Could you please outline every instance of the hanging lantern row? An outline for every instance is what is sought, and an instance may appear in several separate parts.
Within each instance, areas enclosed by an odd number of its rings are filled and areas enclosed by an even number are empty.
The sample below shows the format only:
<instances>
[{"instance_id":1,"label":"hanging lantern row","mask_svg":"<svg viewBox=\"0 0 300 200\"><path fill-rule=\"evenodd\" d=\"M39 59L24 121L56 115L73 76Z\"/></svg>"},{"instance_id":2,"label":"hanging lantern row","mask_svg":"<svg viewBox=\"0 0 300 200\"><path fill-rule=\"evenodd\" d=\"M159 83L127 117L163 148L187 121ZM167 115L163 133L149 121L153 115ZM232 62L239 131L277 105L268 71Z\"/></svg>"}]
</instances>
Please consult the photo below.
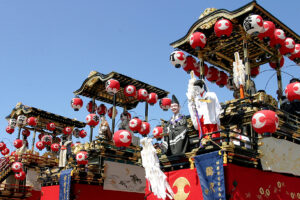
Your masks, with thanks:
<instances>
[{"instance_id":1,"label":"hanging lantern row","mask_svg":"<svg viewBox=\"0 0 300 200\"><path fill-rule=\"evenodd\" d=\"M205 64L204 65L204 75L208 81L215 83L219 86L222 87L226 85L227 84L228 76L225 72L221 71L214 67L213 66L209 67ZM184 57L186 58L182 65L182 68L188 73L190 73L192 70L196 76L200 77L200 62L197 62L195 58L194 57L189 55L189 56ZM176 51L175 51L171 54L170 58L176 57L176 55L180 52L180 55L184 55L184 53L180 51ZM178 62L171 60L171 62L174 66L178 68L178 65L180 68L179 62ZM162 108L164 109L162 110L168 110L166 109Z\"/></svg>"},{"instance_id":2,"label":"hanging lantern row","mask_svg":"<svg viewBox=\"0 0 300 200\"><path fill-rule=\"evenodd\" d=\"M130 130L134 132L135 133L139 133L144 136L148 135L150 132L150 124L148 123L149 122L143 121L137 117L134 117L134 118L130 120L128 125L129 125Z\"/></svg>"},{"instance_id":3,"label":"hanging lantern row","mask_svg":"<svg viewBox=\"0 0 300 200\"><path fill-rule=\"evenodd\" d=\"M12 165L12 170L15 174L15 179L20 180L24 180L26 178L26 174L23 170L23 164L20 162L14 162Z\"/></svg>"}]
</instances>

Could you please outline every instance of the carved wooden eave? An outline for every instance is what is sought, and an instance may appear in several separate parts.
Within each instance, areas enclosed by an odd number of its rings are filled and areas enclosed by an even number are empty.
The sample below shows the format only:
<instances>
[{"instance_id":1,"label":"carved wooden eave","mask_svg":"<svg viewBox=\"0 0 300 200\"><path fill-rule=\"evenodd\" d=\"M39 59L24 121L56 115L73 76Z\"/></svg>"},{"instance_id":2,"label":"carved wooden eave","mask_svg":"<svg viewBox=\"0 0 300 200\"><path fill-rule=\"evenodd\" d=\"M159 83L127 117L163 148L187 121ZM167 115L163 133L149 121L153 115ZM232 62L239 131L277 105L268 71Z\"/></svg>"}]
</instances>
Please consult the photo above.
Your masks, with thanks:
<instances>
[{"instance_id":1,"label":"carved wooden eave","mask_svg":"<svg viewBox=\"0 0 300 200\"><path fill-rule=\"evenodd\" d=\"M113 104L113 95L108 94L105 89L105 84L107 80L112 79L118 80L120 83L120 89L116 96L116 105L120 107L125 107L129 110L134 108L138 105L139 101L134 97L126 97L123 92L125 87L128 85L134 85L137 90L142 88L147 90L149 93L153 92L157 94L159 99L167 96L169 92L145 83L124 75L120 74L116 72L112 72L106 75L98 72L92 71L87 79L86 79L78 90L74 91L74 95L80 95L85 96L90 98L94 98L97 100L111 104Z\"/></svg>"},{"instance_id":2,"label":"carved wooden eave","mask_svg":"<svg viewBox=\"0 0 300 200\"><path fill-rule=\"evenodd\" d=\"M52 113L33 107L28 106L21 103L18 103L12 111L6 118L7 120L11 118L17 118L17 116L21 115L21 114L26 116L27 118L32 117L37 117L38 119L37 130L39 130L46 129L46 125L51 122L54 122L56 126L56 132L58 133L62 132L62 129L67 126L69 126L75 128L82 128L86 126L86 123L73 119L68 118L63 116Z\"/></svg>"},{"instance_id":3,"label":"carved wooden eave","mask_svg":"<svg viewBox=\"0 0 300 200\"><path fill-rule=\"evenodd\" d=\"M254 1L234 11L229 11L224 9L220 9L210 12L206 12L204 16L202 15L191 27L186 35L180 39L170 44L174 48L182 50L194 56L197 56L197 52L190 47L189 41L190 35L196 31L203 32L207 38L207 42L205 47L202 52L205 61L211 64L219 67L229 72L232 72L232 63L234 59L234 52L238 51L241 57L243 57L243 40L245 37L248 41L248 45L250 65L252 68L270 62L273 56L277 55L277 50L269 46L255 36L251 36L246 34L242 26L245 17L251 14L258 14L265 20L272 21L276 27L282 29L286 34L286 36L294 39L296 43L300 43L300 36L293 31L278 19L255 2ZM221 18L225 18L231 20L233 27L233 31L230 37L223 39L217 37L214 33L214 23Z\"/></svg>"}]
</instances>

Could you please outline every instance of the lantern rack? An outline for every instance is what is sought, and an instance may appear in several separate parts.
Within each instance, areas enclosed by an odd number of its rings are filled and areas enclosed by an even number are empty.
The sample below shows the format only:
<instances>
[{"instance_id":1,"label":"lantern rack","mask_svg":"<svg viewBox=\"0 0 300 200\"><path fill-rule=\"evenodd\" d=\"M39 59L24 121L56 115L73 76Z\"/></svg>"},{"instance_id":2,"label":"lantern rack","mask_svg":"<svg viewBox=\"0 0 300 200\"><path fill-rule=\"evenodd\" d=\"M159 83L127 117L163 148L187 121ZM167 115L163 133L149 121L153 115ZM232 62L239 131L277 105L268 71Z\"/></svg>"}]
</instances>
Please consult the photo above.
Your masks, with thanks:
<instances>
[{"instance_id":1,"label":"lantern rack","mask_svg":"<svg viewBox=\"0 0 300 200\"><path fill-rule=\"evenodd\" d=\"M244 58L244 50L243 39L247 40L248 57L251 69L269 62L277 56L277 50L268 46L256 36L250 36L246 34L242 26L244 18L251 14L259 14L264 20L268 20L273 22L277 28L281 29L285 32L286 36L294 39L295 43L300 43L300 36L293 31L278 19L271 14L254 1L234 11L230 11L223 9L219 9L209 13L206 13L193 24L186 35L178 40L173 42L170 44L173 48L182 50L198 58L198 52L190 46L189 41L190 36L196 31L200 31L206 35L207 39L205 48L201 51L205 61L222 69L232 74L232 70L235 52L239 52L241 58ZM233 27L232 34L226 38L219 38L214 33L214 23L221 18L225 18L231 20ZM257 58L261 58L262 59L258 62Z\"/></svg>"},{"instance_id":2,"label":"lantern rack","mask_svg":"<svg viewBox=\"0 0 300 200\"><path fill-rule=\"evenodd\" d=\"M169 92L166 91L130 77L120 74L116 72L111 72L107 75L94 71L92 71L88 77L83 83L79 89L73 92L75 95L79 95L83 96L104 102L110 104L114 105L114 95L109 95L105 89L105 84L107 80L112 79L118 80L120 84L120 89L116 96L116 103L115 105L129 110L134 108L138 105L139 101L136 97L126 97L123 92L125 87L128 85L134 85L137 89L137 90L142 88L147 90L149 93L153 92L157 94L159 99L163 98L167 96Z\"/></svg>"}]
</instances>

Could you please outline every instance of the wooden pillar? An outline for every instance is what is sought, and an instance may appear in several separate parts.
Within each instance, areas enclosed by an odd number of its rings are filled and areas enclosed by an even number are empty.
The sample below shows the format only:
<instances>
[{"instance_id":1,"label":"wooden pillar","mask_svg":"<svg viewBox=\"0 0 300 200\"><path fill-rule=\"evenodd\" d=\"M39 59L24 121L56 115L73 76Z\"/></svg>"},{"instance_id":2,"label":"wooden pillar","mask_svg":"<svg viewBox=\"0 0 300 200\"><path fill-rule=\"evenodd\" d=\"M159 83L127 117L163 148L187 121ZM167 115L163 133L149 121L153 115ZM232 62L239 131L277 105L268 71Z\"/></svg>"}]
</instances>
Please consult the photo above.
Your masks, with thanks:
<instances>
[{"instance_id":1,"label":"wooden pillar","mask_svg":"<svg viewBox=\"0 0 300 200\"><path fill-rule=\"evenodd\" d=\"M113 109L112 113L113 111L112 116L112 134L114 134L115 126L115 119L116 115L115 117L116 107L116 94L114 94L113 99Z\"/></svg>"},{"instance_id":2,"label":"wooden pillar","mask_svg":"<svg viewBox=\"0 0 300 200\"><path fill-rule=\"evenodd\" d=\"M36 127L34 127L34 129L32 141L32 153L34 150L35 143L36 133ZM38 126L40 116L38 116L37 119L37 125L35 126Z\"/></svg>"},{"instance_id":3,"label":"wooden pillar","mask_svg":"<svg viewBox=\"0 0 300 200\"><path fill-rule=\"evenodd\" d=\"M145 121L149 122L148 121L148 104L149 103L145 102Z\"/></svg>"},{"instance_id":4,"label":"wooden pillar","mask_svg":"<svg viewBox=\"0 0 300 200\"><path fill-rule=\"evenodd\" d=\"M20 139L20 136L22 127L20 125L18 131L18 135L17 139Z\"/></svg>"},{"instance_id":5,"label":"wooden pillar","mask_svg":"<svg viewBox=\"0 0 300 200\"><path fill-rule=\"evenodd\" d=\"M204 80L204 61L202 52L199 50L198 52L199 66L200 75L200 79Z\"/></svg>"},{"instance_id":6,"label":"wooden pillar","mask_svg":"<svg viewBox=\"0 0 300 200\"><path fill-rule=\"evenodd\" d=\"M93 134L93 128L95 127L90 126L90 139L89 137L90 144L92 142ZM95 97L93 97L92 102L92 113L95 113Z\"/></svg>"},{"instance_id":7,"label":"wooden pillar","mask_svg":"<svg viewBox=\"0 0 300 200\"><path fill-rule=\"evenodd\" d=\"M279 93L278 97L279 105L281 105L282 101L281 99L282 95L282 90L283 92L282 85L282 79L281 75L280 62L281 57L279 53L278 54L276 61L276 67L277 77L278 91Z\"/></svg>"},{"instance_id":8,"label":"wooden pillar","mask_svg":"<svg viewBox=\"0 0 300 200\"><path fill-rule=\"evenodd\" d=\"M243 45L244 61L245 68L246 78L245 76L246 93L250 95L251 91L250 87L251 85L251 81L250 83L251 77L250 79L251 71L250 64L248 54L249 54L248 51L248 44L246 38L244 38L243 41Z\"/></svg>"}]
</instances>

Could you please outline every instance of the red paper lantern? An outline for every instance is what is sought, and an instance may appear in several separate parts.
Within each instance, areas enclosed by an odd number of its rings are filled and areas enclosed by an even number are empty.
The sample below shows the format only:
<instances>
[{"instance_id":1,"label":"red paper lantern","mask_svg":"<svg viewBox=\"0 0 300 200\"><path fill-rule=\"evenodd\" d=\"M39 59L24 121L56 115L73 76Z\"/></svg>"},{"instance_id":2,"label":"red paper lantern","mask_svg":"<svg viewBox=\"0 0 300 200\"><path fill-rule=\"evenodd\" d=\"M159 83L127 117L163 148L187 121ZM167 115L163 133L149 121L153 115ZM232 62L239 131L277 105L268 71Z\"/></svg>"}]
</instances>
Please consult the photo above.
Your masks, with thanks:
<instances>
[{"instance_id":1,"label":"red paper lantern","mask_svg":"<svg viewBox=\"0 0 300 200\"><path fill-rule=\"evenodd\" d=\"M140 127L139 133L144 136L148 135L150 131L150 124L148 122L144 121L143 123L142 121L141 129Z\"/></svg>"},{"instance_id":2,"label":"red paper lantern","mask_svg":"<svg viewBox=\"0 0 300 200\"><path fill-rule=\"evenodd\" d=\"M226 73L222 71L219 72L219 77L217 81L216 82L217 85L221 87L225 87L223 86L227 84L228 77Z\"/></svg>"},{"instance_id":3,"label":"red paper lantern","mask_svg":"<svg viewBox=\"0 0 300 200\"><path fill-rule=\"evenodd\" d=\"M57 143L53 143L51 146L51 150L54 152L58 152L60 149L60 145Z\"/></svg>"},{"instance_id":4,"label":"red paper lantern","mask_svg":"<svg viewBox=\"0 0 300 200\"><path fill-rule=\"evenodd\" d=\"M291 37L290 39L289 37L285 39L285 43L283 45L280 49L280 53L283 55L285 55L289 56L294 52L295 48L295 42Z\"/></svg>"},{"instance_id":5,"label":"red paper lantern","mask_svg":"<svg viewBox=\"0 0 300 200\"><path fill-rule=\"evenodd\" d=\"M189 41L192 48L197 50L198 49L204 48L206 44L206 37L203 33L199 32L194 32L196 33L193 33L190 37Z\"/></svg>"},{"instance_id":6,"label":"red paper lantern","mask_svg":"<svg viewBox=\"0 0 300 200\"><path fill-rule=\"evenodd\" d=\"M151 105L153 105L157 103L158 99L158 95L155 93L150 93L148 97L147 102Z\"/></svg>"},{"instance_id":7,"label":"red paper lantern","mask_svg":"<svg viewBox=\"0 0 300 200\"><path fill-rule=\"evenodd\" d=\"M167 98L163 98L160 100L160 104L161 110L162 108L165 112L166 111L170 108L171 104L171 99Z\"/></svg>"},{"instance_id":8,"label":"red paper lantern","mask_svg":"<svg viewBox=\"0 0 300 200\"><path fill-rule=\"evenodd\" d=\"M79 133L79 137L84 138L87 136L87 132L85 130L81 130Z\"/></svg>"},{"instance_id":9,"label":"red paper lantern","mask_svg":"<svg viewBox=\"0 0 300 200\"><path fill-rule=\"evenodd\" d=\"M134 118L129 121L129 126L130 130L134 132L138 132L140 129L142 124L142 120L140 120L140 119L136 117Z\"/></svg>"},{"instance_id":10,"label":"red paper lantern","mask_svg":"<svg viewBox=\"0 0 300 200\"><path fill-rule=\"evenodd\" d=\"M19 172L23 171L23 164L20 162L14 162L12 165L12 171L16 173Z\"/></svg>"},{"instance_id":11,"label":"red paper lantern","mask_svg":"<svg viewBox=\"0 0 300 200\"><path fill-rule=\"evenodd\" d=\"M101 105L97 107L97 113L101 116L105 115L107 113L107 109L105 105L103 104L99 104Z\"/></svg>"},{"instance_id":12,"label":"red paper lantern","mask_svg":"<svg viewBox=\"0 0 300 200\"><path fill-rule=\"evenodd\" d=\"M21 180L24 180L26 177L26 173L24 171L20 171L20 172L15 174L14 177L15 175L15 179L23 181Z\"/></svg>"},{"instance_id":13,"label":"red paper lantern","mask_svg":"<svg viewBox=\"0 0 300 200\"><path fill-rule=\"evenodd\" d=\"M196 59L191 56L187 56L185 61L183 65L182 66L182 67L184 70L185 71L188 73L196 68L197 64L197 63Z\"/></svg>"},{"instance_id":14,"label":"red paper lantern","mask_svg":"<svg viewBox=\"0 0 300 200\"><path fill-rule=\"evenodd\" d=\"M36 126L38 122L37 118L33 117L29 117L27 120L27 124L30 126L35 127Z\"/></svg>"},{"instance_id":15,"label":"red paper lantern","mask_svg":"<svg viewBox=\"0 0 300 200\"><path fill-rule=\"evenodd\" d=\"M125 87L124 90L124 95L128 97L132 97L136 96L136 87L133 85L129 85Z\"/></svg>"},{"instance_id":16,"label":"red paper lantern","mask_svg":"<svg viewBox=\"0 0 300 200\"><path fill-rule=\"evenodd\" d=\"M295 60L296 58L300 58L300 44L295 44L295 48L290 57L288 57L292 60Z\"/></svg>"},{"instance_id":17,"label":"red paper lantern","mask_svg":"<svg viewBox=\"0 0 300 200\"><path fill-rule=\"evenodd\" d=\"M208 72L206 78L208 81L215 82L217 81L219 77L219 73L218 69L217 69L214 67L209 67Z\"/></svg>"},{"instance_id":18,"label":"red paper lantern","mask_svg":"<svg viewBox=\"0 0 300 200\"><path fill-rule=\"evenodd\" d=\"M300 100L300 82L293 82L295 83L291 83L286 86L285 90L285 94L289 101Z\"/></svg>"},{"instance_id":19,"label":"red paper lantern","mask_svg":"<svg viewBox=\"0 0 300 200\"><path fill-rule=\"evenodd\" d=\"M120 85L119 81L118 81L114 79L109 79L111 80L106 81L105 87L107 92L112 95L116 94L119 90L120 89Z\"/></svg>"},{"instance_id":20,"label":"red paper lantern","mask_svg":"<svg viewBox=\"0 0 300 200\"><path fill-rule=\"evenodd\" d=\"M270 67L274 69L278 68L277 67L277 61L275 60L271 60L269 63ZM284 64L284 58L282 55L280 58L280 69Z\"/></svg>"},{"instance_id":21,"label":"red paper lantern","mask_svg":"<svg viewBox=\"0 0 300 200\"><path fill-rule=\"evenodd\" d=\"M6 144L4 142L0 142L0 151L4 150L6 148Z\"/></svg>"},{"instance_id":22,"label":"red paper lantern","mask_svg":"<svg viewBox=\"0 0 300 200\"><path fill-rule=\"evenodd\" d=\"M113 107L110 108L110 110L109 108L107 113L110 118L112 118L113 112ZM115 110L115 114L114 112L115 116L117 116L118 112L116 108Z\"/></svg>"},{"instance_id":23,"label":"red paper lantern","mask_svg":"<svg viewBox=\"0 0 300 200\"><path fill-rule=\"evenodd\" d=\"M113 136L113 139L115 146L120 147L126 147L130 145L132 140L132 136L131 132L130 132L126 130L120 130L116 132L115 132Z\"/></svg>"},{"instance_id":24,"label":"red paper lantern","mask_svg":"<svg viewBox=\"0 0 300 200\"><path fill-rule=\"evenodd\" d=\"M274 34L274 40L272 40L272 44L271 42L270 46L278 48L282 47L285 43L286 36L283 30L279 29L275 29Z\"/></svg>"},{"instance_id":25,"label":"red paper lantern","mask_svg":"<svg viewBox=\"0 0 300 200\"><path fill-rule=\"evenodd\" d=\"M39 140L43 139L41 138L46 134L42 133L38 135Z\"/></svg>"},{"instance_id":26,"label":"red paper lantern","mask_svg":"<svg viewBox=\"0 0 300 200\"><path fill-rule=\"evenodd\" d=\"M20 148L23 146L23 141L20 139L16 139L14 142L14 144L15 148L19 149Z\"/></svg>"},{"instance_id":27,"label":"red paper lantern","mask_svg":"<svg viewBox=\"0 0 300 200\"><path fill-rule=\"evenodd\" d=\"M51 122L53 123L48 123L46 128L48 129L46 130L53 131L57 128L56 127L55 123Z\"/></svg>"},{"instance_id":28,"label":"red paper lantern","mask_svg":"<svg viewBox=\"0 0 300 200\"><path fill-rule=\"evenodd\" d=\"M252 118L252 126L256 132L260 134L267 133L274 133L276 130L278 126L279 120L277 115L274 111L268 110L262 110L255 113Z\"/></svg>"},{"instance_id":29,"label":"red paper lantern","mask_svg":"<svg viewBox=\"0 0 300 200\"><path fill-rule=\"evenodd\" d=\"M163 137L163 128L160 126L158 126L153 129L153 134L154 138L155 138L159 139Z\"/></svg>"},{"instance_id":30,"label":"red paper lantern","mask_svg":"<svg viewBox=\"0 0 300 200\"><path fill-rule=\"evenodd\" d=\"M251 77L254 78L259 74L260 70L260 66L256 66L256 67L251 68Z\"/></svg>"},{"instance_id":31,"label":"red paper lantern","mask_svg":"<svg viewBox=\"0 0 300 200\"><path fill-rule=\"evenodd\" d=\"M76 158L77 164L82 165L84 165L88 164L88 153L85 151L81 151L76 154Z\"/></svg>"},{"instance_id":32,"label":"red paper lantern","mask_svg":"<svg viewBox=\"0 0 300 200\"><path fill-rule=\"evenodd\" d=\"M181 51L176 51L172 52L170 56L170 60L172 64L173 65L177 68L181 68L179 67L182 66L185 61L186 57L185 54Z\"/></svg>"},{"instance_id":33,"label":"red paper lantern","mask_svg":"<svg viewBox=\"0 0 300 200\"><path fill-rule=\"evenodd\" d=\"M91 113L97 110L97 106L95 102L93 105L93 101L90 101L87 105L86 107L88 112ZM93 110L93 106L94 104L94 108Z\"/></svg>"},{"instance_id":34,"label":"red paper lantern","mask_svg":"<svg viewBox=\"0 0 300 200\"><path fill-rule=\"evenodd\" d=\"M6 127L6 132L10 134L12 134L14 132L14 128L13 128L9 126Z\"/></svg>"},{"instance_id":35,"label":"red paper lantern","mask_svg":"<svg viewBox=\"0 0 300 200\"><path fill-rule=\"evenodd\" d=\"M193 68L194 74L198 77L200 77L200 62L198 62L194 69ZM208 67L207 64L204 63L204 76L206 76L208 71Z\"/></svg>"},{"instance_id":36,"label":"red paper lantern","mask_svg":"<svg viewBox=\"0 0 300 200\"><path fill-rule=\"evenodd\" d=\"M273 22L269 21L264 21L263 24L264 29L259 33L258 37L260 40L264 40L266 42L272 40L270 39L274 37L275 26Z\"/></svg>"},{"instance_id":37,"label":"red paper lantern","mask_svg":"<svg viewBox=\"0 0 300 200\"><path fill-rule=\"evenodd\" d=\"M148 97L148 93L146 89L139 89L137 94L137 98L138 100L144 102L142 101L147 101Z\"/></svg>"},{"instance_id":38,"label":"red paper lantern","mask_svg":"<svg viewBox=\"0 0 300 200\"><path fill-rule=\"evenodd\" d=\"M83 103L82 99L78 96L75 96L71 101L71 106L74 110L75 111L79 111L80 107L81 109L83 105Z\"/></svg>"},{"instance_id":39,"label":"red paper lantern","mask_svg":"<svg viewBox=\"0 0 300 200\"><path fill-rule=\"evenodd\" d=\"M22 132L22 135L28 137L30 136L30 131L28 129L24 129Z\"/></svg>"},{"instance_id":40,"label":"red paper lantern","mask_svg":"<svg viewBox=\"0 0 300 200\"><path fill-rule=\"evenodd\" d=\"M233 27L231 21L230 21L226 19L221 19L217 21L214 26L214 31L217 37L227 37L225 36L229 37L232 32Z\"/></svg>"},{"instance_id":41,"label":"red paper lantern","mask_svg":"<svg viewBox=\"0 0 300 200\"><path fill-rule=\"evenodd\" d=\"M10 151L8 148L6 148L2 150L1 153L3 156L8 155Z\"/></svg>"},{"instance_id":42,"label":"red paper lantern","mask_svg":"<svg viewBox=\"0 0 300 200\"><path fill-rule=\"evenodd\" d=\"M44 145L51 145L52 143L52 139L53 139L51 135L44 135L41 139L41 140Z\"/></svg>"},{"instance_id":43,"label":"red paper lantern","mask_svg":"<svg viewBox=\"0 0 300 200\"><path fill-rule=\"evenodd\" d=\"M86 121L89 126L94 127L98 125L99 123L99 121L100 119L98 115L92 113L92 114L87 115L86 120Z\"/></svg>"},{"instance_id":44,"label":"red paper lantern","mask_svg":"<svg viewBox=\"0 0 300 200\"><path fill-rule=\"evenodd\" d=\"M72 134L73 129L70 127L66 127L63 129L63 133L66 135L68 135Z\"/></svg>"},{"instance_id":45,"label":"red paper lantern","mask_svg":"<svg viewBox=\"0 0 300 200\"><path fill-rule=\"evenodd\" d=\"M38 141L36 144L36 146L39 150L43 150L45 146L43 142L42 141Z\"/></svg>"}]
</instances>

